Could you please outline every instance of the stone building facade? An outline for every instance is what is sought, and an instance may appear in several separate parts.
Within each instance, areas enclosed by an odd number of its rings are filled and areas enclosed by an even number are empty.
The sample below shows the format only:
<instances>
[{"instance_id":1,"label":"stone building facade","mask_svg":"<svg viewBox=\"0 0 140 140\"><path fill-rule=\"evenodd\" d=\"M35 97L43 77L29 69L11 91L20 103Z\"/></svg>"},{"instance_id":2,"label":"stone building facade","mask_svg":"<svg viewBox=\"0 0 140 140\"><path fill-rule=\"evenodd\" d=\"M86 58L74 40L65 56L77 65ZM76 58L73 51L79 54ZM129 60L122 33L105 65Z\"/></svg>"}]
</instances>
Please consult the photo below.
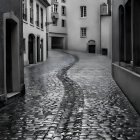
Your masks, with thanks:
<instances>
[{"instance_id":1,"label":"stone building facade","mask_svg":"<svg viewBox=\"0 0 140 140\"><path fill-rule=\"evenodd\" d=\"M67 0L51 0L51 5L48 9L48 29L47 27L48 31L48 45L49 49L67 49ZM53 19L54 17L56 21L54 22L53 23Z\"/></svg>"},{"instance_id":2,"label":"stone building facade","mask_svg":"<svg viewBox=\"0 0 140 140\"><path fill-rule=\"evenodd\" d=\"M112 0L102 0L100 1L101 6L100 9L101 7L100 16L101 14L100 18L101 30L100 28L101 34L101 54L109 56L111 59L112 55Z\"/></svg>"},{"instance_id":3,"label":"stone building facade","mask_svg":"<svg viewBox=\"0 0 140 140\"><path fill-rule=\"evenodd\" d=\"M111 57L112 53L112 27L111 0L93 0L89 1L79 0L51 0L51 7L48 8L48 14L49 12L48 19L48 43L49 49L65 49L89 52L89 46L95 46L94 48L90 49L93 53L101 53L110 57ZM107 8L105 9L105 14L101 14L102 3L103 5L104 3ZM57 20L56 22L52 24L52 19L54 16ZM110 9L110 14L109 12Z\"/></svg>"},{"instance_id":4,"label":"stone building facade","mask_svg":"<svg viewBox=\"0 0 140 140\"><path fill-rule=\"evenodd\" d=\"M84 0L68 0L67 2L69 6L68 6L67 10L68 10L67 14L68 18L67 17L68 31L68 48L72 50L75 50L88 52L88 45L87 45L90 40L94 40L96 44L95 52L100 52L100 0L88 0L90 1Z\"/></svg>"},{"instance_id":5,"label":"stone building facade","mask_svg":"<svg viewBox=\"0 0 140 140\"><path fill-rule=\"evenodd\" d=\"M45 61L47 57L47 49L46 30L47 12L47 7L50 5L48 1L46 0L23 0L22 4L23 14L23 39L24 37L23 43L25 47L24 48L24 65L33 64L37 63L38 62Z\"/></svg>"},{"instance_id":6,"label":"stone building facade","mask_svg":"<svg viewBox=\"0 0 140 140\"><path fill-rule=\"evenodd\" d=\"M22 8L21 10L22 5L22 1L20 0L0 0L0 47L0 102L3 102L7 100L11 94L12 93L17 93L23 91L24 91L24 73L23 54L23 47L22 42L23 37L22 18Z\"/></svg>"},{"instance_id":7,"label":"stone building facade","mask_svg":"<svg viewBox=\"0 0 140 140\"><path fill-rule=\"evenodd\" d=\"M111 10L111 0L88 0L90 1L84 0L68 0L67 3L68 7L67 8L67 23L68 43L68 49L82 51L88 52L89 50L89 44L92 46L96 45L94 49L92 49L92 52L97 53L102 53L106 55L111 56L112 52L111 53L112 43L112 38L111 40L112 32L112 28L111 23L112 25ZM101 13L101 9L103 4L105 4L106 8L104 12L105 13ZM109 12L110 9L110 14Z\"/></svg>"},{"instance_id":8,"label":"stone building facade","mask_svg":"<svg viewBox=\"0 0 140 140\"><path fill-rule=\"evenodd\" d=\"M112 43L113 41L112 61L112 73L115 80L118 84L122 90L132 103L140 114L140 1L138 0L113 0L112 7L113 5L113 11L112 22L113 30L112 35L113 33L113 38Z\"/></svg>"}]
</instances>

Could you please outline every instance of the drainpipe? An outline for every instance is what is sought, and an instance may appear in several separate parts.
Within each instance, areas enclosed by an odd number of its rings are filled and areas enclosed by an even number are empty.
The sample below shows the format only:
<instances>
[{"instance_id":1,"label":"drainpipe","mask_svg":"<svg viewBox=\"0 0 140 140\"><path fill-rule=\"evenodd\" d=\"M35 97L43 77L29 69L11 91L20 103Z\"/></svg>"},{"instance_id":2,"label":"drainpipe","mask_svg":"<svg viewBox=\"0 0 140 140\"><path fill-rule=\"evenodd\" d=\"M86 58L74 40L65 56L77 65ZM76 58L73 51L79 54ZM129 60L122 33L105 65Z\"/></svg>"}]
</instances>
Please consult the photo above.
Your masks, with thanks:
<instances>
[{"instance_id":1,"label":"drainpipe","mask_svg":"<svg viewBox=\"0 0 140 140\"><path fill-rule=\"evenodd\" d=\"M101 54L101 4L100 7L100 49L99 53Z\"/></svg>"},{"instance_id":2,"label":"drainpipe","mask_svg":"<svg viewBox=\"0 0 140 140\"><path fill-rule=\"evenodd\" d=\"M132 57L131 60L132 58L131 63L133 67L134 65L133 60L134 62L133 48L134 50L133 41L134 43L133 36L133 12L134 8L133 10L134 2L133 0L131 2L131 9L132 7L131 12L131 53Z\"/></svg>"}]
</instances>

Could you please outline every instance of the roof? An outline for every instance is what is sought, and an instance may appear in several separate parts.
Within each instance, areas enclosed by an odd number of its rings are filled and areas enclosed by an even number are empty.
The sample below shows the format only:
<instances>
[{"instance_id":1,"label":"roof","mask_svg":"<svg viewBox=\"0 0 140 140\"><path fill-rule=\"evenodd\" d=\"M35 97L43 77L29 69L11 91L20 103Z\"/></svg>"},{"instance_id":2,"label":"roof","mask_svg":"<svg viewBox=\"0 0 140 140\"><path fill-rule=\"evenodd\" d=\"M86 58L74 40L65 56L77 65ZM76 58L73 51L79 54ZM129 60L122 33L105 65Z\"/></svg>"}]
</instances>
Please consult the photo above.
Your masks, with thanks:
<instances>
[{"instance_id":1,"label":"roof","mask_svg":"<svg viewBox=\"0 0 140 140\"><path fill-rule=\"evenodd\" d=\"M49 4L48 0L37 0L44 5L46 7L50 6L50 2Z\"/></svg>"}]
</instances>

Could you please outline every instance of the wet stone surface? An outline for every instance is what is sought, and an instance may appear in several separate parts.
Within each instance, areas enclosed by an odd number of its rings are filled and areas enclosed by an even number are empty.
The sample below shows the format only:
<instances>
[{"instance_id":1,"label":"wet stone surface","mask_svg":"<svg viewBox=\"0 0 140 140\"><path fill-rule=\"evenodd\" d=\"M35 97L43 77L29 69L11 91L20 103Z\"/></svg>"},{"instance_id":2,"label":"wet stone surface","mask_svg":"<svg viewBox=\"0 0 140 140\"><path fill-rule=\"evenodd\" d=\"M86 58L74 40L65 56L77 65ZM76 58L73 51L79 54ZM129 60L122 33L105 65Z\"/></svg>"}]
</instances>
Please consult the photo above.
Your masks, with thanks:
<instances>
[{"instance_id":1,"label":"wet stone surface","mask_svg":"<svg viewBox=\"0 0 140 140\"><path fill-rule=\"evenodd\" d=\"M50 56L47 62L34 65L25 68L25 75L26 93L25 97L21 97L11 105L0 111L0 140L140 140L140 117L136 112L123 94L113 80L111 76L111 61L106 57L89 54L69 52L75 56L60 52L54 51L50 52Z\"/></svg>"},{"instance_id":2,"label":"wet stone surface","mask_svg":"<svg viewBox=\"0 0 140 140\"><path fill-rule=\"evenodd\" d=\"M79 62L73 67L68 71L68 77L69 77L79 85L83 91L84 95L84 104L82 124L82 130L80 136L80 140L86 139L87 140L140 140L140 117L136 112L132 106L113 80L111 74L111 63L109 59L103 56L100 56L91 54L87 55L82 53L77 53L74 55L78 55L79 59ZM74 54L73 52L70 53Z\"/></svg>"}]
</instances>

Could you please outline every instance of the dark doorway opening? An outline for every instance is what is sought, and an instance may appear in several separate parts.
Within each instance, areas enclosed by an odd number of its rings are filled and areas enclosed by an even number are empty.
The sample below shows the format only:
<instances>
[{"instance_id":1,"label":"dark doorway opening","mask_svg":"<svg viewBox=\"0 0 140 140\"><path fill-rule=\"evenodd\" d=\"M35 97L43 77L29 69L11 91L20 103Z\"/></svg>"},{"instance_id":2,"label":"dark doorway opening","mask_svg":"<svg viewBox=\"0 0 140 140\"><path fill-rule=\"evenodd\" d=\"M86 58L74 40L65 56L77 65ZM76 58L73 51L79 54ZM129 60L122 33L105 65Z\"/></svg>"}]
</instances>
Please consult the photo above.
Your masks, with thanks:
<instances>
[{"instance_id":1,"label":"dark doorway opening","mask_svg":"<svg viewBox=\"0 0 140 140\"><path fill-rule=\"evenodd\" d=\"M64 42L63 44L64 38L62 37L52 37L52 49L63 49L64 47Z\"/></svg>"},{"instance_id":2,"label":"dark doorway opening","mask_svg":"<svg viewBox=\"0 0 140 140\"><path fill-rule=\"evenodd\" d=\"M121 5L119 8L119 60L120 62L124 62L124 7Z\"/></svg>"},{"instance_id":3,"label":"dark doorway opening","mask_svg":"<svg viewBox=\"0 0 140 140\"><path fill-rule=\"evenodd\" d=\"M34 40L35 38L33 34L30 34L29 37L29 41L28 50L28 54L29 64L33 64L34 62Z\"/></svg>"},{"instance_id":4,"label":"dark doorway opening","mask_svg":"<svg viewBox=\"0 0 140 140\"><path fill-rule=\"evenodd\" d=\"M95 53L95 45L90 45L88 46L89 48L89 53Z\"/></svg>"},{"instance_id":5,"label":"dark doorway opening","mask_svg":"<svg viewBox=\"0 0 140 140\"><path fill-rule=\"evenodd\" d=\"M14 51L14 48L12 47L16 47L14 45L16 44L16 40L14 40L14 38L17 34L16 35L17 31L16 33L17 29L17 24L14 20L10 19L7 19L6 22L6 85L7 93L13 92L14 88L13 90L13 75L14 71L13 70L13 66L16 66L13 63L13 57L17 57L12 55L15 53Z\"/></svg>"},{"instance_id":6,"label":"dark doorway opening","mask_svg":"<svg viewBox=\"0 0 140 140\"><path fill-rule=\"evenodd\" d=\"M43 61L43 39L41 39L41 61Z\"/></svg>"},{"instance_id":7,"label":"dark doorway opening","mask_svg":"<svg viewBox=\"0 0 140 140\"><path fill-rule=\"evenodd\" d=\"M106 55L107 57L108 53L108 49L106 48L102 48L102 55Z\"/></svg>"},{"instance_id":8,"label":"dark doorway opening","mask_svg":"<svg viewBox=\"0 0 140 140\"><path fill-rule=\"evenodd\" d=\"M12 53L11 42L11 38L12 26L15 24L10 20L6 20L6 80L7 92L12 92Z\"/></svg>"},{"instance_id":9,"label":"dark doorway opening","mask_svg":"<svg viewBox=\"0 0 140 140\"><path fill-rule=\"evenodd\" d=\"M40 62L40 37L37 37L37 62Z\"/></svg>"}]
</instances>

